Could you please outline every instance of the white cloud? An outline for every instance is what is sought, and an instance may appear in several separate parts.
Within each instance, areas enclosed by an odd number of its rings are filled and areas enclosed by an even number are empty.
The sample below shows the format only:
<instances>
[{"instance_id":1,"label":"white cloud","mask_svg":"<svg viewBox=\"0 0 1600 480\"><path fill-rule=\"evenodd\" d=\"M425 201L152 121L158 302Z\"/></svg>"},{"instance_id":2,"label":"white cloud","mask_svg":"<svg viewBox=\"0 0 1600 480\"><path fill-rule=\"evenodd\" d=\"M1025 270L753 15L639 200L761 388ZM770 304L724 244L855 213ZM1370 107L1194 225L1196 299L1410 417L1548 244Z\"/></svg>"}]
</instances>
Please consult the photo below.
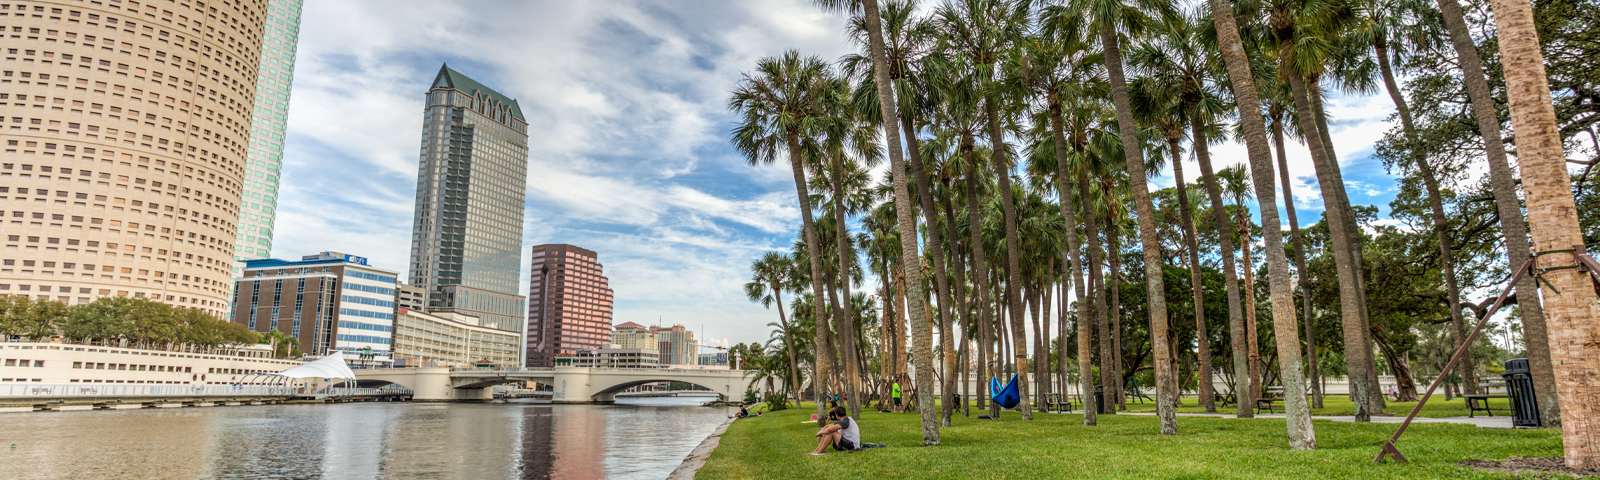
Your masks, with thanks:
<instances>
[{"instance_id":1,"label":"white cloud","mask_svg":"<svg viewBox=\"0 0 1600 480\"><path fill-rule=\"evenodd\" d=\"M650 2L454 2L392 1L377 9L367 2L329 0L307 3L302 25L275 252L284 259L328 249L367 255L377 266L406 271L424 93L442 62L518 100L529 123L530 159L524 245L567 242L597 251L617 294L616 321L655 322L657 316L698 329L702 325L735 341L765 341L772 314L744 298L742 286L750 261L760 253L789 245L799 220L792 179L786 165L752 168L727 147L726 95L757 59L793 48L831 61L844 53L843 18L824 13L805 0L726 1L665 4Z\"/></svg>"}]
</instances>

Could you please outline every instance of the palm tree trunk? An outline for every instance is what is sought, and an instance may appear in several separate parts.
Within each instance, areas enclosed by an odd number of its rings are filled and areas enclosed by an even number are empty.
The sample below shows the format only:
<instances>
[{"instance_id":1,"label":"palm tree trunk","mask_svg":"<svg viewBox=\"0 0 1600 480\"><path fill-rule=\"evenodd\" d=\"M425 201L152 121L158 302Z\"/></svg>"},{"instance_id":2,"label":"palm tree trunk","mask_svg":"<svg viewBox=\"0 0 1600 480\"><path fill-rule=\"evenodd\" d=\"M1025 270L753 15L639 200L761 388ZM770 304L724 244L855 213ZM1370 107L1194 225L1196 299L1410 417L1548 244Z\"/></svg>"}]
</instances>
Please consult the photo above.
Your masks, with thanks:
<instances>
[{"instance_id":1,"label":"palm tree trunk","mask_svg":"<svg viewBox=\"0 0 1600 480\"><path fill-rule=\"evenodd\" d=\"M1207 142L1201 119L1198 115L1191 115L1190 121L1192 143L1211 205L1211 213L1214 230L1217 235L1221 254L1229 314L1230 345L1232 350L1232 360L1236 415L1240 418L1253 418L1253 406L1255 401L1250 391L1247 346L1248 333L1242 310L1238 273L1233 251L1233 237L1225 230L1228 223L1219 183L1211 166Z\"/></svg>"},{"instance_id":2,"label":"palm tree trunk","mask_svg":"<svg viewBox=\"0 0 1600 480\"><path fill-rule=\"evenodd\" d=\"M1263 225L1273 226L1264 230L1264 247L1267 253L1271 303L1285 394L1286 425L1291 449L1300 450L1315 449L1316 441L1308 405L1304 396L1298 393L1304 391L1299 357L1295 313L1276 202L1274 195L1272 159L1261 115L1251 114L1259 110L1261 103L1254 86L1253 77L1230 2L1226 0L1209 0L1221 49L1234 97L1243 113L1240 120L1252 170L1260 173L1252 175Z\"/></svg>"},{"instance_id":3,"label":"palm tree trunk","mask_svg":"<svg viewBox=\"0 0 1600 480\"><path fill-rule=\"evenodd\" d=\"M994 304L989 297L990 289L986 258L982 242L981 225L982 211L979 206L976 178L978 172L970 135L964 133L961 145L961 153L969 170L963 176L965 195L967 201L970 261L976 287L978 323L978 370L979 388L978 403L980 407L989 406L990 414L995 415L999 410L989 401L988 383L982 381L991 368L988 363L992 342L991 331L991 309Z\"/></svg>"},{"instance_id":4,"label":"palm tree trunk","mask_svg":"<svg viewBox=\"0 0 1600 480\"><path fill-rule=\"evenodd\" d=\"M1294 204L1291 180L1289 176L1282 128L1283 108L1274 106L1270 111L1273 119L1272 132L1279 170L1286 213L1290 227L1295 253L1297 280L1302 294L1305 343L1305 362L1309 377L1312 395L1312 408L1323 409L1323 394L1316 355L1315 338L1313 325L1312 302L1308 270L1306 266L1306 251L1301 234Z\"/></svg>"},{"instance_id":5,"label":"palm tree trunk","mask_svg":"<svg viewBox=\"0 0 1600 480\"><path fill-rule=\"evenodd\" d=\"M1086 411L1091 411L1090 405L1096 384L1091 368L1092 364L1091 357L1094 353L1093 328L1105 320L1106 291L1104 287L1101 255L1103 243L1099 234L1099 218L1088 195L1091 191L1087 178L1087 172L1080 171L1078 175L1079 189L1085 196L1085 237L1087 241L1088 273L1089 278L1087 287L1089 294L1090 303L1088 315L1080 313L1079 324L1080 368L1085 389L1082 393ZM1100 356L1100 366L1102 371L1109 369L1110 365L1105 357ZM1108 388L1102 383L1100 388ZM1112 413L1109 409L1104 413Z\"/></svg>"},{"instance_id":6,"label":"palm tree trunk","mask_svg":"<svg viewBox=\"0 0 1600 480\"><path fill-rule=\"evenodd\" d=\"M1254 292L1253 261L1250 249L1253 239L1249 228L1242 197L1236 203L1237 210L1235 216L1240 238L1242 272L1243 308L1246 320L1251 394L1252 398L1262 398L1262 378L1259 332L1256 309L1257 305Z\"/></svg>"},{"instance_id":7,"label":"palm tree trunk","mask_svg":"<svg viewBox=\"0 0 1600 480\"><path fill-rule=\"evenodd\" d=\"M1170 388L1173 374L1169 358L1167 314L1159 239L1155 223L1154 208L1148 191L1145 164L1137 135L1116 32L1108 27L1101 27L1099 34L1103 49L1124 152L1127 161L1130 186L1136 208L1146 276L1147 296L1154 356L1157 389L1165 390ZM1157 392L1157 411L1163 435L1177 435L1175 409L1168 392Z\"/></svg>"},{"instance_id":8,"label":"palm tree trunk","mask_svg":"<svg viewBox=\"0 0 1600 480\"><path fill-rule=\"evenodd\" d=\"M927 233L925 247L934 266L935 286L937 291L940 343L945 354L943 358L944 381L941 390L942 405L940 417L944 426L950 426L953 409L953 390L955 378L950 373L955 367L955 359L950 353L955 349L952 331L950 288L944 256L942 235L936 218L937 212L934 207L934 194L922 158L919 141L915 133L913 120L908 112L903 112L901 124L903 128L913 175L915 179Z\"/></svg>"},{"instance_id":9,"label":"palm tree trunk","mask_svg":"<svg viewBox=\"0 0 1600 480\"><path fill-rule=\"evenodd\" d=\"M1108 307L1103 309L1097 319L1098 347L1102 365L1099 378L1108 403L1117 406L1107 410L1106 414L1114 414L1123 408L1117 391L1116 360L1117 356L1113 351L1114 335L1111 327L1112 319L1120 317L1120 290L1118 286L1118 261L1120 249L1116 241L1119 227L1112 212L1116 207L1110 191L1102 184L1103 195L1107 197L1108 209L1105 213L1103 234L1106 247L1105 258L1108 269L1107 274L1102 280L1109 299Z\"/></svg>"},{"instance_id":10,"label":"palm tree trunk","mask_svg":"<svg viewBox=\"0 0 1600 480\"><path fill-rule=\"evenodd\" d=\"M1460 5L1452 1L1438 1L1439 6L1458 57L1479 134L1483 137L1490 170L1491 185L1508 251L1508 266L1524 265L1529 258L1528 229L1517 194L1516 180L1507 160L1501 133L1501 125L1476 47L1468 31ZM1539 296L1531 293L1517 298L1527 352L1542 423L1547 426L1561 427L1560 411L1544 310ZM1529 275L1523 277L1516 286L1516 292L1537 292L1537 278Z\"/></svg>"},{"instance_id":11,"label":"palm tree trunk","mask_svg":"<svg viewBox=\"0 0 1600 480\"><path fill-rule=\"evenodd\" d=\"M1183 162L1181 151L1181 127L1175 127L1164 133L1171 153L1180 211L1181 225L1188 254L1188 259L1191 276L1191 289L1196 327L1196 348L1198 368L1198 387L1199 403L1209 414L1216 411L1212 388L1210 347L1204 309L1205 303L1198 248L1197 234L1192 217L1192 211L1188 196L1188 187L1184 179Z\"/></svg>"},{"instance_id":12,"label":"palm tree trunk","mask_svg":"<svg viewBox=\"0 0 1600 480\"><path fill-rule=\"evenodd\" d=\"M825 405L821 400L826 382L828 367L826 351L827 339L827 310L823 305L823 273L820 247L812 214L812 204L806 181L805 164L800 155L801 149L797 132L791 132L787 136L787 145L798 196L803 223L803 235L805 239L811 272L811 281L814 294L814 303L813 314L816 318L815 346L816 350L812 384L816 393L818 422L818 427L826 423Z\"/></svg>"},{"instance_id":13,"label":"palm tree trunk","mask_svg":"<svg viewBox=\"0 0 1600 480\"><path fill-rule=\"evenodd\" d=\"M1021 399L1017 408L1024 420L1033 420L1029 394L1026 339L1020 288L1021 269L1020 264L1021 250L1017 231L1018 224L1010 177L1011 168L999 123L997 100L992 93L984 102L992 151L992 158L999 187L1006 234L1007 263L1005 292L1016 370L1019 377L1019 394Z\"/></svg>"},{"instance_id":14,"label":"palm tree trunk","mask_svg":"<svg viewBox=\"0 0 1600 480\"><path fill-rule=\"evenodd\" d=\"M852 416L860 418L860 396L861 372L858 361L857 338L851 298L851 277L850 273L854 266L855 254L849 242L849 230L845 212L846 193L843 184L843 170L840 157L833 155L830 163L832 171L830 178L833 189L835 236L840 284L840 301L842 308L839 313L842 344L841 349L844 355L847 403Z\"/></svg>"},{"instance_id":15,"label":"palm tree trunk","mask_svg":"<svg viewBox=\"0 0 1600 480\"><path fill-rule=\"evenodd\" d=\"M791 332L786 316L782 297L780 287L776 282L769 282L769 287L774 293L777 303L778 311L780 315L780 325L784 332L784 343L786 355L789 362L792 390L796 396L796 408L799 408L800 396L800 388L798 368L798 362L796 358L791 337L787 332Z\"/></svg>"},{"instance_id":16,"label":"palm tree trunk","mask_svg":"<svg viewBox=\"0 0 1600 480\"><path fill-rule=\"evenodd\" d=\"M1089 317L1085 307L1093 304L1086 298L1077 232L1077 206L1069 185L1072 178L1069 168L1068 148L1058 94L1052 98L1051 113L1051 126L1057 164L1056 186L1058 190L1059 206L1065 221L1066 233L1066 250L1062 252L1069 269L1068 275L1079 303L1077 314L1077 328L1080 381L1080 395L1084 406L1084 425L1097 425L1095 413L1089 406L1090 379L1089 332L1085 319ZM1060 359L1062 372L1066 372L1066 345L1062 343ZM1063 322L1062 332L1064 339L1066 330ZM1061 314L1065 317L1067 309L1063 308ZM1065 392L1065 384L1063 380L1063 395ZM1063 300L1067 294L1063 291Z\"/></svg>"},{"instance_id":17,"label":"palm tree trunk","mask_svg":"<svg viewBox=\"0 0 1600 480\"><path fill-rule=\"evenodd\" d=\"M1120 302L1121 257L1120 228L1113 227L1106 229L1109 250L1108 260L1109 272L1109 290L1110 302L1107 310L1110 321L1109 341L1105 344L1108 348L1110 377L1106 387L1117 405L1117 411L1126 411L1126 398L1123 380ZM1117 225L1116 219L1108 219L1108 224ZM1107 327L1103 322L1102 327Z\"/></svg>"},{"instance_id":18,"label":"palm tree trunk","mask_svg":"<svg viewBox=\"0 0 1600 480\"><path fill-rule=\"evenodd\" d=\"M1319 79L1315 76L1309 76L1303 81L1318 135L1326 152L1325 157L1331 166L1330 171L1336 175L1340 202L1344 211L1343 220L1346 226L1344 230L1351 259L1357 273L1354 280L1358 292L1362 292L1355 299L1362 332L1366 333L1366 342L1368 357L1373 357L1371 351L1374 343L1365 293L1364 260L1361 244L1362 240L1360 228L1356 221L1346 193L1338 165L1338 158L1329 132L1323 107ZM1374 392L1367 396L1370 411L1380 413L1384 410L1386 397L1382 393L1377 377L1375 359L1367 368L1367 391Z\"/></svg>"},{"instance_id":19,"label":"palm tree trunk","mask_svg":"<svg viewBox=\"0 0 1600 480\"><path fill-rule=\"evenodd\" d=\"M1516 136L1534 250L1544 252L1581 248L1583 242L1546 75L1531 4L1502 0L1492 1L1510 106L1511 120ZM1567 254L1551 253L1541 258L1542 278L1551 286L1543 292L1551 355L1562 408L1563 437L1566 463L1569 468L1600 468L1600 406L1592 400L1600 396L1600 365L1592 361L1600 356L1600 325L1593 320L1600 317L1592 282L1587 273L1572 267L1576 260Z\"/></svg>"},{"instance_id":20,"label":"palm tree trunk","mask_svg":"<svg viewBox=\"0 0 1600 480\"><path fill-rule=\"evenodd\" d=\"M901 235L901 255L906 269L914 281L907 282L910 307L913 349L917 368L916 384L920 396L932 393L932 362L931 318L920 278L922 269L916 243L918 236L908 182L906 178L907 170L902 153L899 133L893 124L899 116L890 78L880 15L877 0L863 0L862 5L866 19L869 41L880 110L884 119L885 142L888 146L897 217L897 225ZM919 401L918 406L922 419L923 442L925 446L939 445L938 419L932 401Z\"/></svg>"},{"instance_id":21,"label":"palm tree trunk","mask_svg":"<svg viewBox=\"0 0 1600 480\"><path fill-rule=\"evenodd\" d=\"M955 328L951 328L952 341L961 341L961 353L957 360L956 367L960 369L964 383L968 373L968 343L965 337L972 325L969 310L971 302L965 291L962 261L959 254L961 246L956 228L958 218L951 198L955 192L947 176L941 176L941 182L944 187L945 194L940 196L946 216L946 226L950 229L949 242L950 247L949 264L951 295L957 314L951 317L959 322L963 335L954 336ZM966 384L960 385L962 395L959 403L964 415L968 417Z\"/></svg>"}]
</instances>

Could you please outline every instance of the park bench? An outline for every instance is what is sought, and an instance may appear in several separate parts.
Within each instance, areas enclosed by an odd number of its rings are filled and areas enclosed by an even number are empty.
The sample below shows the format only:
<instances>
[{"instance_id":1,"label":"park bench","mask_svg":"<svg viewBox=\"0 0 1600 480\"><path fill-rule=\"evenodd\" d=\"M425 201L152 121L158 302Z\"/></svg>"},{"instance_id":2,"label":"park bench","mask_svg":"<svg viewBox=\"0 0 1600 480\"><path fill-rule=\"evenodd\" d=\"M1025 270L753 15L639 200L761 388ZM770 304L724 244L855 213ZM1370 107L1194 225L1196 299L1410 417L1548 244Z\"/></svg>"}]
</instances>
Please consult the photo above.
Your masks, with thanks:
<instances>
[{"instance_id":1,"label":"park bench","mask_svg":"<svg viewBox=\"0 0 1600 480\"><path fill-rule=\"evenodd\" d=\"M1072 411L1073 405L1071 398L1059 393L1053 393L1045 395L1045 412L1052 412L1068 413Z\"/></svg>"},{"instance_id":2,"label":"park bench","mask_svg":"<svg viewBox=\"0 0 1600 480\"><path fill-rule=\"evenodd\" d=\"M1130 387L1128 390L1128 396L1138 401L1142 404L1145 400L1149 400L1153 401L1153 399L1144 394L1139 387Z\"/></svg>"},{"instance_id":3,"label":"park bench","mask_svg":"<svg viewBox=\"0 0 1600 480\"><path fill-rule=\"evenodd\" d=\"M1276 413L1274 408L1284 400L1282 387L1267 387L1263 396L1255 400L1255 408L1257 413L1261 413L1264 408L1268 413Z\"/></svg>"},{"instance_id":4,"label":"park bench","mask_svg":"<svg viewBox=\"0 0 1600 480\"><path fill-rule=\"evenodd\" d=\"M1469 409L1469 418L1473 418L1478 411L1486 412L1488 416L1494 416L1489 402L1490 398L1505 398L1509 399L1509 396L1502 394L1498 395L1494 394L1470 394L1461 396L1466 399L1466 404Z\"/></svg>"}]
</instances>

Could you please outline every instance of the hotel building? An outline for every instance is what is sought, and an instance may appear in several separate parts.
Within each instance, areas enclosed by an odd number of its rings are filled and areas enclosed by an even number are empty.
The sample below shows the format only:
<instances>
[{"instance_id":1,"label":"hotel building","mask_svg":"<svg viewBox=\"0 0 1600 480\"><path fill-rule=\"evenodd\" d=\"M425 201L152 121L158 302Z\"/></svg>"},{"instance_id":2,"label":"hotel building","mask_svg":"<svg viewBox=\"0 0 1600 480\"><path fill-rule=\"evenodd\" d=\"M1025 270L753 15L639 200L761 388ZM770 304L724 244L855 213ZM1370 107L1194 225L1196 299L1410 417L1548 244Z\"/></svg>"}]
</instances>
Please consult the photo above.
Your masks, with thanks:
<instances>
[{"instance_id":1,"label":"hotel building","mask_svg":"<svg viewBox=\"0 0 1600 480\"><path fill-rule=\"evenodd\" d=\"M373 366L390 362L395 308L396 272L367 266L365 258L333 252L324 252L294 261L271 259L248 260L235 288L233 320L261 333L275 329L296 337L300 350L312 355L324 355L336 351L344 352L350 362L360 361L359 356L370 351Z\"/></svg>"},{"instance_id":2,"label":"hotel building","mask_svg":"<svg viewBox=\"0 0 1600 480\"><path fill-rule=\"evenodd\" d=\"M555 357L562 354L575 354L579 351L598 349L612 342L612 292L594 251L563 244L549 244L531 247L531 272L528 302L526 367L549 367L554 365Z\"/></svg>"},{"instance_id":3,"label":"hotel building","mask_svg":"<svg viewBox=\"0 0 1600 480\"><path fill-rule=\"evenodd\" d=\"M22 1L0 4L0 39L0 131L4 132L0 166L0 211L4 212L0 274L0 294L24 295L76 304L104 296L141 297L224 315L230 296L231 273L260 63L269 0L218 2Z\"/></svg>"}]
</instances>

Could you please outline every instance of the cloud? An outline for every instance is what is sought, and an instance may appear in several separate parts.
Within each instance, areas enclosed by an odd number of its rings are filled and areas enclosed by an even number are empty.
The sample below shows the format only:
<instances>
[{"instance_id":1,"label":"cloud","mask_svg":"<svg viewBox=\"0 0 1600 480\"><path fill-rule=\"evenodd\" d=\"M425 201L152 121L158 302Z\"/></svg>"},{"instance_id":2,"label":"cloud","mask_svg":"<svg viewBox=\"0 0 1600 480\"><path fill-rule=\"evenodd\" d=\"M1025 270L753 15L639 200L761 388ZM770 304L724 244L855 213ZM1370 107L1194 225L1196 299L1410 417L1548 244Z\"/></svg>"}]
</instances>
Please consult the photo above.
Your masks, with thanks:
<instances>
[{"instance_id":1,"label":"cloud","mask_svg":"<svg viewBox=\"0 0 1600 480\"><path fill-rule=\"evenodd\" d=\"M742 289L750 262L763 252L788 248L799 224L791 174L784 166L751 168L725 141L733 120L726 108L726 95L757 59L793 48L831 61L846 52L842 17L827 14L804 0L773 0L667 3L643 1L590 2L524 1L472 2L393 1L376 10L368 2L332 0L307 3L299 44L274 254L283 259L330 249L367 256L378 267L407 271L424 95L442 62L517 100L529 123L529 170L523 246L567 242L597 251L616 292L615 321L682 323L694 329L705 328L738 342L764 341L775 314L745 299Z\"/></svg>"}]
</instances>

